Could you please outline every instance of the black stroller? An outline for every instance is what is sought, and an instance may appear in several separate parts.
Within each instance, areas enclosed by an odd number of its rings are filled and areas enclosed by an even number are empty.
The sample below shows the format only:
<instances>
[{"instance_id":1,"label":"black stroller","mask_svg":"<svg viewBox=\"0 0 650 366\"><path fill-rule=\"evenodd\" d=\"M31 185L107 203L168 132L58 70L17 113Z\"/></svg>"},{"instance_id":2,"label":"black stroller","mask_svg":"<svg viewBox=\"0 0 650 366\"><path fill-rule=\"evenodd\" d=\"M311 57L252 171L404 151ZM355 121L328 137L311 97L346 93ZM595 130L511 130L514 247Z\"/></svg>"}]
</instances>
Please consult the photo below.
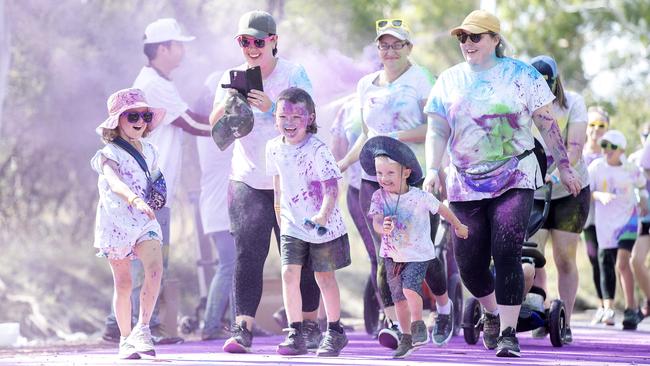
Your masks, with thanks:
<instances>
[{"instance_id":1,"label":"black stroller","mask_svg":"<svg viewBox=\"0 0 650 366\"><path fill-rule=\"evenodd\" d=\"M562 300L556 299L552 301L549 309L545 310L543 305L546 295L543 289L533 286L525 297L520 310L516 332L523 332L530 331L544 326L548 330L551 342L554 347L562 347L567 328L565 306ZM546 189L545 194L543 211L532 209L522 251L522 263L530 263L536 268L542 268L546 263L543 254L536 249L537 244L528 240L543 226L548 215L551 199L552 185L548 183L540 189ZM462 329L465 341L469 344L476 344L483 329L483 315L482 308L478 300L473 297L467 300L464 312ZM540 163L541 170L544 177L546 172L545 155L537 140L535 153Z\"/></svg>"}]
</instances>

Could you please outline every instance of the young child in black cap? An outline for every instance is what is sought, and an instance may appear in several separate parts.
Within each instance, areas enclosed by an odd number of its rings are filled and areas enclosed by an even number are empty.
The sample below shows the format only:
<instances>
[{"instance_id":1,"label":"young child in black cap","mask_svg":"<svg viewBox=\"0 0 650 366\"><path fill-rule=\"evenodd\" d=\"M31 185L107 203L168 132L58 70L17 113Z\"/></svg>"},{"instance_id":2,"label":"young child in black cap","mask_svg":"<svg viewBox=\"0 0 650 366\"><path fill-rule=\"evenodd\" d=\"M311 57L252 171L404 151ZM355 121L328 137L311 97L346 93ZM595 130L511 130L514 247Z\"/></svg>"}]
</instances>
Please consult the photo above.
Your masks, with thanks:
<instances>
[{"instance_id":1,"label":"young child in black cap","mask_svg":"<svg viewBox=\"0 0 650 366\"><path fill-rule=\"evenodd\" d=\"M373 194L368 215L372 216L374 230L382 235L380 256L384 257L388 279L398 318L403 333L393 358L403 358L409 355L414 349L412 334L418 331L417 324L422 323L422 285L429 261L435 258L434 246L430 237L430 229L429 214L440 213L452 226L457 236L465 239L468 235L468 228L460 222L450 209L442 204L431 194L416 187L422 180L422 171L415 155L406 144L386 136L377 136L368 140L361 151L360 161L363 168L369 175L376 175L381 188Z\"/></svg>"}]
</instances>

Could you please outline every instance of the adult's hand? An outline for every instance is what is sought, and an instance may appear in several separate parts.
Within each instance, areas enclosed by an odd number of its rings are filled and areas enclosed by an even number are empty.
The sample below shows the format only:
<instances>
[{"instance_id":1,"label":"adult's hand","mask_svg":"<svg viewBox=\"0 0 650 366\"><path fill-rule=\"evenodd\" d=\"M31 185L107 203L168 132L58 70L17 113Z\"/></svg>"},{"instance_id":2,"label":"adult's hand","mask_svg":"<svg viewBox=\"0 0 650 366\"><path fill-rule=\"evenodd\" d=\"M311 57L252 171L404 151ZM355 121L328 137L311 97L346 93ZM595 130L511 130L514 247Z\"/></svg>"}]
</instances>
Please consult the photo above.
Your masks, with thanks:
<instances>
[{"instance_id":1,"label":"adult's hand","mask_svg":"<svg viewBox=\"0 0 650 366\"><path fill-rule=\"evenodd\" d=\"M272 102L268 96L263 92L258 90L252 89L248 94L247 98L251 106L258 108L261 112L268 112L272 107Z\"/></svg>"},{"instance_id":2,"label":"adult's hand","mask_svg":"<svg viewBox=\"0 0 650 366\"><path fill-rule=\"evenodd\" d=\"M560 179L564 185L567 189L574 197L578 195L582 188L581 187L582 183L580 179L577 175L574 169L569 165L566 166L560 169Z\"/></svg>"},{"instance_id":3,"label":"adult's hand","mask_svg":"<svg viewBox=\"0 0 650 366\"><path fill-rule=\"evenodd\" d=\"M431 170L428 171L423 184L423 189L428 192L434 194L439 193L442 187L440 178L438 172Z\"/></svg>"}]
</instances>

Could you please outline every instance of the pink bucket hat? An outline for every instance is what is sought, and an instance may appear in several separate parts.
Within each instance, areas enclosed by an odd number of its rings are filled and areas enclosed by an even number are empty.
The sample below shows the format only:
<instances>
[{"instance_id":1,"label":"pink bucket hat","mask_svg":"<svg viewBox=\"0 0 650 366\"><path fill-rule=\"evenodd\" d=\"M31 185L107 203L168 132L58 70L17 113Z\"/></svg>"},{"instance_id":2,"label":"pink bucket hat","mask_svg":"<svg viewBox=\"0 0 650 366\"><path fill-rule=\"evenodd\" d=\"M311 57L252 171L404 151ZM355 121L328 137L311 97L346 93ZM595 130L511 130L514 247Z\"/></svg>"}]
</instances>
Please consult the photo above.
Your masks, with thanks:
<instances>
[{"instance_id":1,"label":"pink bucket hat","mask_svg":"<svg viewBox=\"0 0 650 366\"><path fill-rule=\"evenodd\" d=\"M118 124L119 116L124 112L130 109L145 107L154 114L152 122L149 123L149 131L153 130L159 125L166 113L165 109L151 107L146 101L143 91L135 88L128 88L117 91L108 98L107 105L109 117L105 120L96 128L96 132L101 136L103 133L103 129L114 129Z\"/></svg>"}]
</instances>

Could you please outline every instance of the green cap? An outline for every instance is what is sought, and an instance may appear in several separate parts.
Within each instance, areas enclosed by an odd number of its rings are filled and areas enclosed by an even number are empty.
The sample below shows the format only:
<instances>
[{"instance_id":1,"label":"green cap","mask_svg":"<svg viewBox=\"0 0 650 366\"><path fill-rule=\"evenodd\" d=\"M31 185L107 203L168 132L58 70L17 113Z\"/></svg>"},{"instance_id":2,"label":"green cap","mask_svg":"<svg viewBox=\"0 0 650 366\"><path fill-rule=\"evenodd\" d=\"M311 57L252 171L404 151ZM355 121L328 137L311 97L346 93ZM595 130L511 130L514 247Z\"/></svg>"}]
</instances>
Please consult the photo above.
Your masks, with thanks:
<instances>
[{"instance_id":1,"label":"green cap","mask_svg":"<svg viewBox=\"0 0 650 366\"><path fill-rule=\"evenodd\" d=\"M237 35L247 35L259 39L263 39L267 37L271 34L276 34L276 24L273 18L269 13L260 10L256 10L244 14L239 21Z\"/></svg>"}]
</instances>

